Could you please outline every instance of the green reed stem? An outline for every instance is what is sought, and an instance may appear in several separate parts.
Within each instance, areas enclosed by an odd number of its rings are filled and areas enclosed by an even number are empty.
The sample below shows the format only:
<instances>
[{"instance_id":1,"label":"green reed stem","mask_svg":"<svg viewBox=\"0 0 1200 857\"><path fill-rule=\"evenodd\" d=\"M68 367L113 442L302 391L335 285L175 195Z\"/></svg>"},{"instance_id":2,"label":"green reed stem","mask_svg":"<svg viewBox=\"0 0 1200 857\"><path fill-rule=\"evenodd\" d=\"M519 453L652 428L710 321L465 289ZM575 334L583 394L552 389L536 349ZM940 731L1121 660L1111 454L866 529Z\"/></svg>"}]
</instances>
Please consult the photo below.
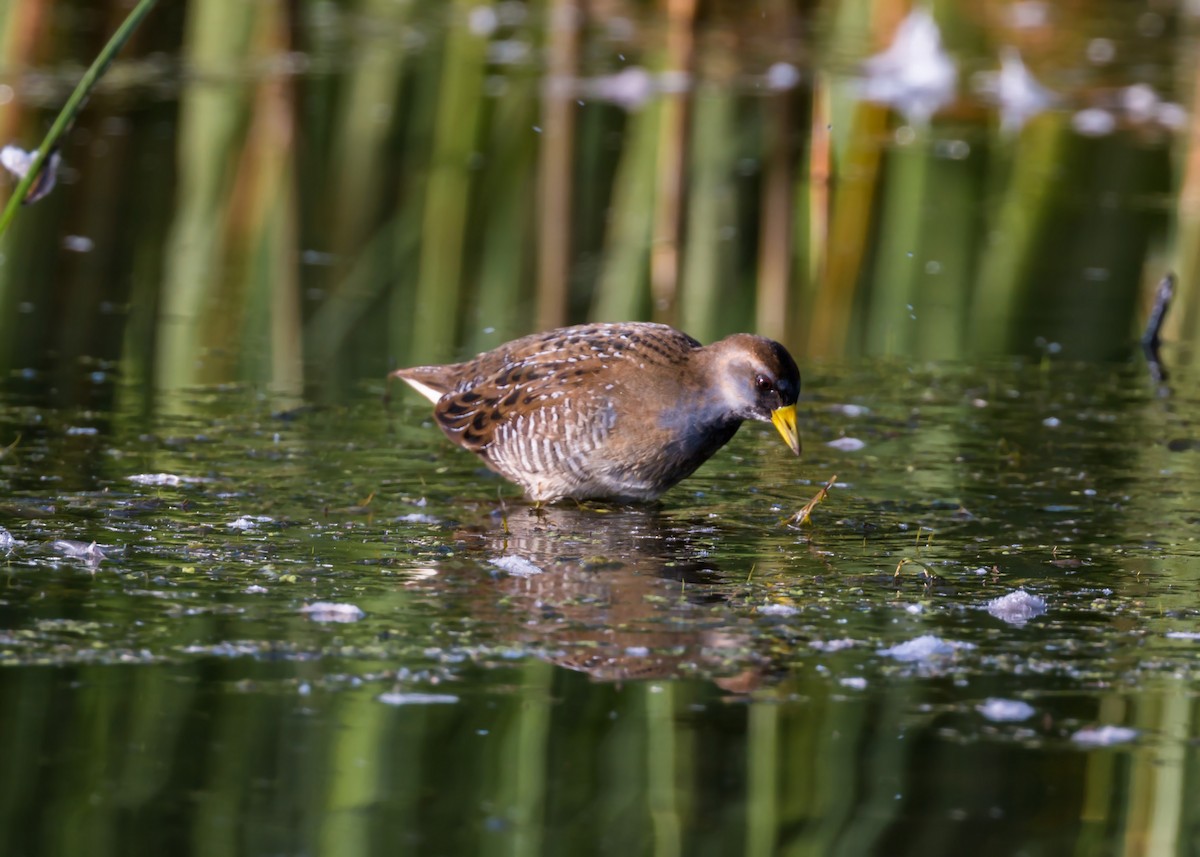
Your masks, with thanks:
<instances>
[{"instance_id":1,"label":"green reed stem","mask_svg":"<svg viewBox=\"0 0 1200 857\"><path fill-rule=\"evenodd\" d=\"M158 0L141 0L105 46L80 81L61 111L37 150L37 154L31 167L17 185L0 216L0 237L4 234L29 190L40 173L51 151L82 109L92 91L119 51L128 40L136 28L156 4Z\"/></svg>"}]
</instances>

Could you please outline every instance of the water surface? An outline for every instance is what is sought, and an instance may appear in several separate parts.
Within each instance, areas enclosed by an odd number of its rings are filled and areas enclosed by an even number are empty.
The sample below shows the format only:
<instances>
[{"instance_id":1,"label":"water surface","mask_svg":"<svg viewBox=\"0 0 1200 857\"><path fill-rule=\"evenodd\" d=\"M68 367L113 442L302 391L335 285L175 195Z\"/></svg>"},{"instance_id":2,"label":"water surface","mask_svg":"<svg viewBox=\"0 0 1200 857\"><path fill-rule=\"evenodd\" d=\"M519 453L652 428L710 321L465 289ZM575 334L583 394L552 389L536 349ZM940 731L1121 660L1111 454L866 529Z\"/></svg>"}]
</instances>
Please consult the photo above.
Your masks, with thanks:
<instances>
[{"instance_id":1,"label":"water surface","mask_svg":"<svg viewBox=\"0 0 1200 857\"><path fill-rule=\"evenodd\" d=\"M1195 694L1200 615L1195 605L1196 385L1186 368L1163 397L1139 364L998 363L977 367L875 363L817 364L807 371L803 460L794 461L766 426L749 425L698 474L649 507L562 504L538 510L440 436L415 395L384 404L382 383L358 386L343 407L286 407L247 387L198 390L161 400L151 412L121 413L121 385L97 392L99 408L54 408L10 383L0 407L0 442L21 438L0 461L6 550L0 603L0 754L8 772L0 801L5 852L384 853L888 853L1123 853L1133 839L1185 854L1198 821L1187 791L1196 766ZM836 484L804 528L780 524L836 473Z\"/></svg>"}]
</instances>

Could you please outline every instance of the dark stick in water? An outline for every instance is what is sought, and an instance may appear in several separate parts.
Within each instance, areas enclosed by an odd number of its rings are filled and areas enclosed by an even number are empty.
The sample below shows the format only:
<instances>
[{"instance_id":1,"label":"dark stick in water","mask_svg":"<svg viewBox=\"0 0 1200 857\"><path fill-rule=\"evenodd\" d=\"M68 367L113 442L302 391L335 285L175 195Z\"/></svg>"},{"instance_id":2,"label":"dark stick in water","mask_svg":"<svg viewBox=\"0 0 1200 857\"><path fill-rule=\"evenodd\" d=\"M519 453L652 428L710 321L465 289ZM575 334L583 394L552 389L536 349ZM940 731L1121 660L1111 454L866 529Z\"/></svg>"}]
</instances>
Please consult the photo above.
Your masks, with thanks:
<instances>
[{"instance_id":1,"label":"dark stick in water","mask_svg":"<svg viewBox=\"0 0 1200 857\"><path fill-rule=\"evenodd\" d=\"M1141 339L1141 344L1153 378L1157 383L1167 381L1167 372L1160 359L1159 351L1161 330L1174 293L1175 285L1175 275L1169 272L1159 284L1156 291L1154 303Z\"/></svg>"}]
</instances>

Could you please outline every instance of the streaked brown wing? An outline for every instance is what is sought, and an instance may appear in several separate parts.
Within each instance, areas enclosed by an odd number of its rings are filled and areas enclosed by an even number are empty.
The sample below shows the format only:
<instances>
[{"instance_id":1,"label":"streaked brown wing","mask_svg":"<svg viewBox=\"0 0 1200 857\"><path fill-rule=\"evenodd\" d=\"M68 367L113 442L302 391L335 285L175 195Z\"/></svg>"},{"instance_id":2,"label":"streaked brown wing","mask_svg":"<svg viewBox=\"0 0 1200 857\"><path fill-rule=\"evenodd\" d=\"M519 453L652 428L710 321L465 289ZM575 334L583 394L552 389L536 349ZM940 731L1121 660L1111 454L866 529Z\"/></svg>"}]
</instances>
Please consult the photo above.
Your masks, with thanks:
<instances>
[{"instance_id":1,"label":"streaked brown wing","mask_svg":"<svg viewBox=\"0 0 1200 857\"><path fill-rule=\"evenodd\" d=\"M539 413L547 410L562 414L573 411L573 418L585 419L588 411L596 408L601 398L590 384L594 379L601 379L607 370L597 360L567 364L544 362L535 366L527 365L511 367L498 375L455 390L441 398L434 408L435 418L445 433L465 448L481 453L493 446L503 426L515 426L520 419L522 434L531 438L551 432L561 418Z\"/></svg>"},{"instance_id":2,"label":"streaked brown wing","mask_svg":"<svg viewBox=\"0 0 1200 857\"><path fill-rule=\"evenodd\" d=\"M635 363L637 372L647 366L677 363L700 343L685 334L663 325L633 323L583 325L524 337L453 368L456 376L453 390L437 401L435 417L447 435L469 450L482 453L499 440L503 444L519 437L535 441L564 440L570 435L575 451L586 451L602 441L602 435L591 428L611 427L611 419L605 417L617 375L611 371L616 364ZM633 367L623 366L626 379Z\"/></svg>"}]
</instances>

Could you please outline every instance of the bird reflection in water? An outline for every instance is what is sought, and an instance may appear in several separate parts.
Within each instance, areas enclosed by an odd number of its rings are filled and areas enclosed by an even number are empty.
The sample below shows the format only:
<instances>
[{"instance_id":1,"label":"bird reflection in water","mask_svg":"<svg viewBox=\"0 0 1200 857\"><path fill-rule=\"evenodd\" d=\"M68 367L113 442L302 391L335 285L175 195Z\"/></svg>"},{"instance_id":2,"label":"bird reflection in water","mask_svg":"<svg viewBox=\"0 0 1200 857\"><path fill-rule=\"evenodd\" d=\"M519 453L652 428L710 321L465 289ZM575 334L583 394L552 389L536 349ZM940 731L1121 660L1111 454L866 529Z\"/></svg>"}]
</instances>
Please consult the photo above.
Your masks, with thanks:
<instances>
[{"instance_id":1,"label":"bird reflection in water","mask_svg":"<svg viewBox=\"0 0 1200 857\"><path fill-rule=\"evenodd\" d=\"M517 508L508 510L504 525L460 530L455 536L496 573L471 590L472 615L491 623L520 647L533 647L546 660L603 681L672 677L679 675L710 675L725 690L742 693L758 685L758 673L749 635L731 627L730 614L714 607L725 600L728 584L697 540L697 535L711 531L711 520L696 521L672 516L652 508Z\"/></svg>"}]
</instances>

